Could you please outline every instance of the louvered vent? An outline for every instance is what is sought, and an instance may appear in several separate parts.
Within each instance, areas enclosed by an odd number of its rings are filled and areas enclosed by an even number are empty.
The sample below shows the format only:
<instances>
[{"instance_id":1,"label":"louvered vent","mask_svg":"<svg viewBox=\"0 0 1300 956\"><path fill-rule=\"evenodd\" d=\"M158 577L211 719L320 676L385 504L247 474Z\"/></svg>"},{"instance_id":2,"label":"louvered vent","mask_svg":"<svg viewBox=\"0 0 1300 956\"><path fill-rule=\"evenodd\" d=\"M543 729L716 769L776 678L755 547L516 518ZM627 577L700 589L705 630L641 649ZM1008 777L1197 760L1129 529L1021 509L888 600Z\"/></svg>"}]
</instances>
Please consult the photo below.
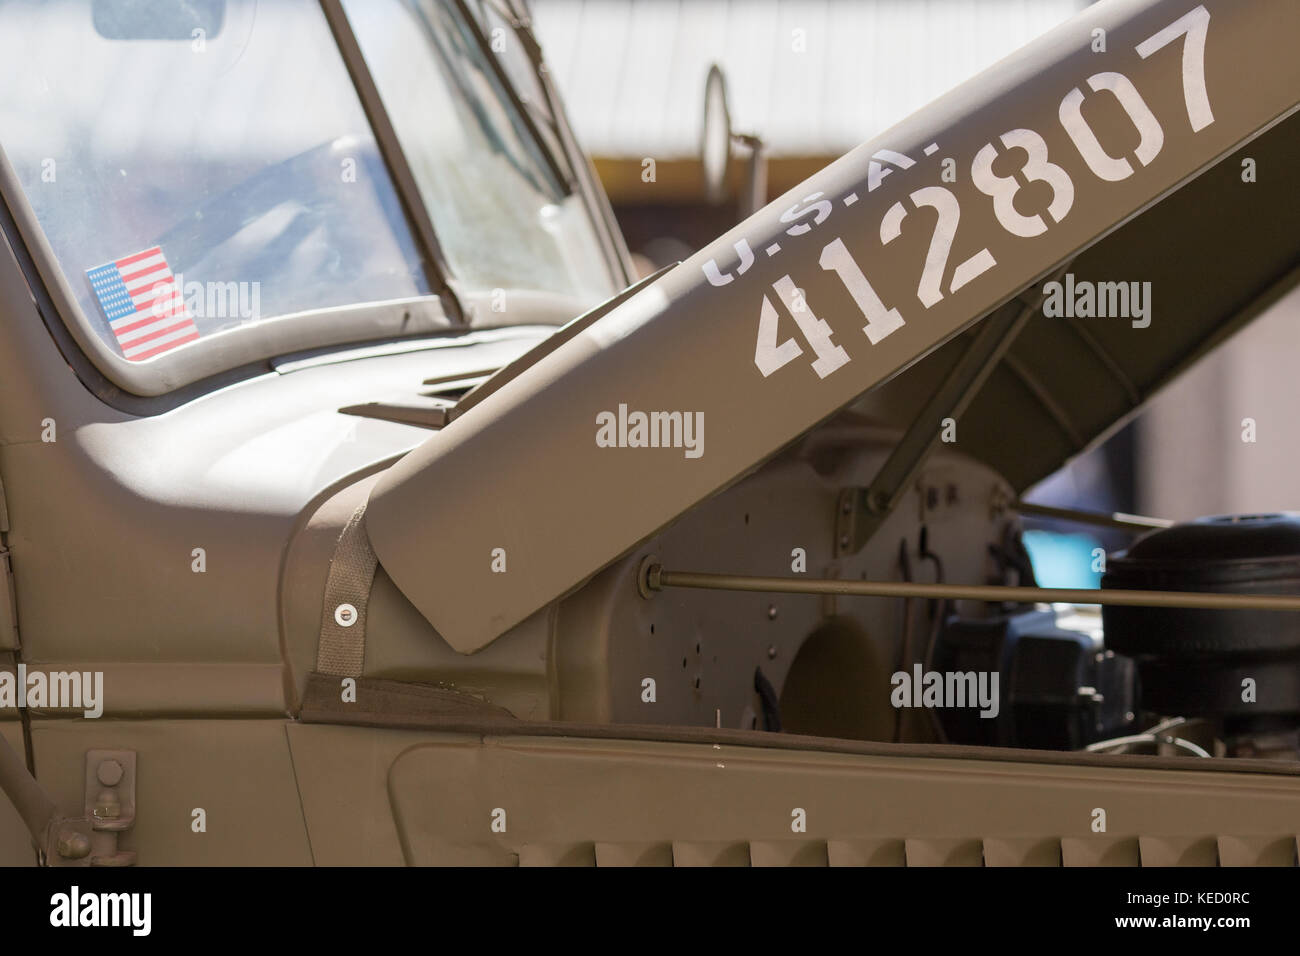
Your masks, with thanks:
<instances>
[{"instance_id":1,"label":"louvered vent","mask_svg":"<svg viewBox=\"0 0 1300 956\"><path fill-rule=\"evenodd\" d=\"M542 844L521 846L518 855L519 866L668 866L691 867L761 866L909 866L913 867L996 866L1076 867L1081 866L1295 866L1300 858L1300 839L1292 835L1276 837L1130 837L1099 834L1094 837L1040 838L929 838L810 841L678 841L674 842Z\"/></svg>"},{"instance_id":2,"label":"louvered vent","mask_svg":"<svg viewBox=\"0 0 1300 956\"><path fill-rule=\"evenodd\" d=\"M1230 773L1212 758L1191 762L1194 769L1158 769L1136 756L1105 766L983 760L824 753L723 744L560 737L452 737L404 749L390 770L387 791L407 859L410 863L548 866L915 866L1296 866L1300 775L1286 765L1274 773ZM1104 809L1108 832L1092 832Z\"/></svg>"}]
</instances>

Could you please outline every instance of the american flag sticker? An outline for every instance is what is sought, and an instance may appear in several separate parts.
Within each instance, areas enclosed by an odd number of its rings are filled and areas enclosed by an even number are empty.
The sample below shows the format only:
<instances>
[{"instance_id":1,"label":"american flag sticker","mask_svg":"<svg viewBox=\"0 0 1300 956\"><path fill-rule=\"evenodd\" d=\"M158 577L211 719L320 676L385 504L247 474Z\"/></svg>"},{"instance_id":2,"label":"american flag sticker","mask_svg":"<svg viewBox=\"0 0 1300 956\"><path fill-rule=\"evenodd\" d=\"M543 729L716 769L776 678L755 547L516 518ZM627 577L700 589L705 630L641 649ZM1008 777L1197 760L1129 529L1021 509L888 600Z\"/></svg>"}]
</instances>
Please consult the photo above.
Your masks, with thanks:
<instances>
[{"instance_id":1,"label":"american flag sticker","mask_svg":"<svg viewBox=\"0 0 1300 956\"><path fill-rule=\"evenodd\" d=\"M142 361L198 339L200 335L160 247L154 247L88 270L87 276L125 358L131 361Z\"/></svg>"}]
</instances>

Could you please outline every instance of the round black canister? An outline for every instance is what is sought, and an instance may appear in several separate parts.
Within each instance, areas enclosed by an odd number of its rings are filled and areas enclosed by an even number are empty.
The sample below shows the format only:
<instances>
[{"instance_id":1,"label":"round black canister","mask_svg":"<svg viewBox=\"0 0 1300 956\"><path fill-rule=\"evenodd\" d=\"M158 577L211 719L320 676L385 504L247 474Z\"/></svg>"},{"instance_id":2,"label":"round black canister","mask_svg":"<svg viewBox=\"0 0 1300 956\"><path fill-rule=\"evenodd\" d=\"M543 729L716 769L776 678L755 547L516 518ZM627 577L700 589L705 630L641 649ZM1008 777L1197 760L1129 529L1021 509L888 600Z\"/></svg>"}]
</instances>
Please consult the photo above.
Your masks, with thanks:
<instances>
[{"instance_id":1,"label":"round black canister","mask_svg":"<svg viewBox=\"0 0 1300 956\"><path fill-rule=\"evenodd\" d=\"M1138 660L1144 709L1167 715L1221 717L1229 727L1241 731L1294 726L1300 717L1300 613L1285 611L1102 606L1106 647ZM1101 583L1104 589L1199 591L1244 594L1300 594L1300 513L1275 513L1202 518L1150 533L1110 559Z\"/></svg>"}]
</instances>

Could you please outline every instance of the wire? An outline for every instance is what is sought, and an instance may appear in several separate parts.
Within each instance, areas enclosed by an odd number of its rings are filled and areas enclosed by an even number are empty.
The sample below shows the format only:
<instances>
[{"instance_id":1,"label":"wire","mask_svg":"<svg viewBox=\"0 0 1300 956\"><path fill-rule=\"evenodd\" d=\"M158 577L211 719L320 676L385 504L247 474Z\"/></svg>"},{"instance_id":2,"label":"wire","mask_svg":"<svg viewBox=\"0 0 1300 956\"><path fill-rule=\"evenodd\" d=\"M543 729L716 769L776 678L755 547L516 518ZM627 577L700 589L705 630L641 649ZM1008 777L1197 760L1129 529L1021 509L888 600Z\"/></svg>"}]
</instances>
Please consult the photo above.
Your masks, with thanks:
<instances>
[{"instance_id":1,"label":"wire","mask_svg":"<svg viewBox=\"0 0 1300 956\"><path fill-rule=\"evenodd\" d=\"M1184 749L1199 757L1210 758L1212 755L1198 745L1182 738L1154 733L1139 734L1115 738L1090 744L1083 749L1087 752L1104 752L1111 749L1141 743L1147 743L1154 744L1167 743Z\"/></svg>"},{"instance_id":2,"label":"wire","mask_svg":"<svg viewBox=\"0 0 1300 956\"><path fill-rule=\"evenodd\" d=\"M754 672L753 685L760 699L763 719L763 730L771 732L781 732L782 728L779 707L779 700L773 685L762 672L760 667L756 667Z\"/></svg>"}]
</instances>

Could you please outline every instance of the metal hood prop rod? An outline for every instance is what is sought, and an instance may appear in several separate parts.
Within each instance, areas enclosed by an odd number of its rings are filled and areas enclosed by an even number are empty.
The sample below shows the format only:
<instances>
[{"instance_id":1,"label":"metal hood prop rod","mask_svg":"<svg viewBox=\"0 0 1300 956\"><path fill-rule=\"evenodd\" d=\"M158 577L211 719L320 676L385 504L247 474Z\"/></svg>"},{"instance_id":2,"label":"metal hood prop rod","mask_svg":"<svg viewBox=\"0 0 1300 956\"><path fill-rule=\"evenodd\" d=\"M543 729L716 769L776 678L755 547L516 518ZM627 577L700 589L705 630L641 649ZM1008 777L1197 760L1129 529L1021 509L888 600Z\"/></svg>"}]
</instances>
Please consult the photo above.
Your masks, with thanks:
<instances>
[{"instance_id":1,"label":"metal hood prop rod","mask_svg":"<svg viewBox=\"0 0 1300 956\"><path fill-rule=\"evenodd\" d=\"M69 865L86 859L91 851L88 820L69 818L62 814L51 797L29 771L7 740L0 736L0 788L19 813L44 861L53 865Z\"/></svg>"},{"instance_id":2,"label":"metal hood prop rod","mask_svg":"<svg viewBox=\"0 0 1300 956\"><path fill-rule=\"evenodd\" d=\"M1300 611L1300 595L1249 595L1203 592L1107 589L1062 589L985 585L924 584L905 582L877 582L825 579L799 579L675 571L666 570L656 563L646 566L644 586L650 592L681 588L777 593L879 597L900 597L1026 603L1061 603L1211 609L1240 609Z\"/></svg>"}]
</instances>

